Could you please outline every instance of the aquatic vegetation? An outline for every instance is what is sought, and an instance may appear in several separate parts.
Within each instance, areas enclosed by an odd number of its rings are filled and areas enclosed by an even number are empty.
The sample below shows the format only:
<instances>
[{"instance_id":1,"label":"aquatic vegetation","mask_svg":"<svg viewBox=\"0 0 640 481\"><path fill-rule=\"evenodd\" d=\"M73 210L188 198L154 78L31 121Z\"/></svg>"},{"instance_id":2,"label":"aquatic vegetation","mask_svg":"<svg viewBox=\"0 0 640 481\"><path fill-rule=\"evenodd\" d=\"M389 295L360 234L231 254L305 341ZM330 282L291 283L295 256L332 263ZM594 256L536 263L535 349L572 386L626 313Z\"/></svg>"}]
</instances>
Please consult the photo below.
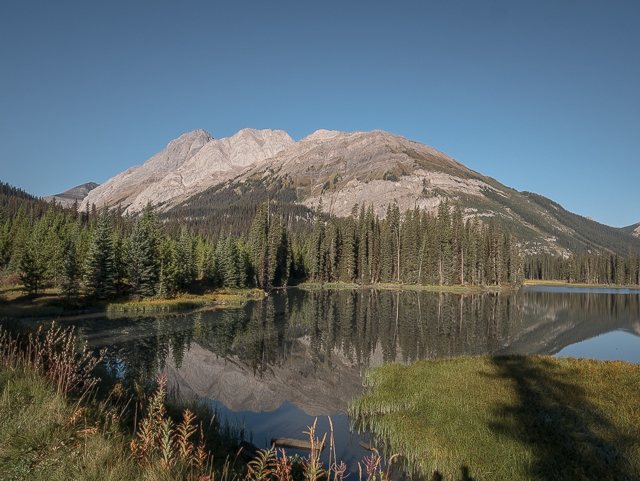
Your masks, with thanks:
<instances>
[{"instance_id":1,"label":"aquatic vegetation","mask_svg":"<svg viewBox=\"0 0 640 481\"><path fill-rule=\"evenodd\" d=\"M79 348L73 328L61 329L54 325L49 330L41 329L22 343L5 330L0 328L0 479L35 479L76 480L83 479L128 480L151 479L155 480L232 481L236 480L259 481L344 480L347 466L336 459L332 426L330 445L333 454L325 470L319 457L321 441L315 436L315 422L307 431L312 447L308 458L288 457L283 450L278 453L273 449L259 451L257 457L247 462L239 462L239 452L221 450L219 438L217 453L224 455L215 459L211 437L222 428L205 404L192 400L183 403L167 400L166 377L160 377L154 385L135 384L133 395L122 383L116 383L105 397L100 397L93 370L102 358L93 356L84 348ZM389 474L382 470L380 456L376 453L362 462L367 481L386 480ZM176 410L182 420L176 421Z\"/></svg>"},{"instance_id":2,"label":"aquatic vegetation","mask_svg":"<svg viewBox=\"0 0 640 481\"><path fill-rule=\"evenodd\" d=\"M372 429L380 446L387 451L402 454L410 470L427 478L436 474L444 477L482 479L581 479L586 476L592 479L638 479L640 471L640 365L579 359L538 356L515 356L511 357L469 357L417 362L410 366L387 364L370 370L366 378L367 393L352 403L350 410L360 429Z\"/></svg>"}]
</instances>

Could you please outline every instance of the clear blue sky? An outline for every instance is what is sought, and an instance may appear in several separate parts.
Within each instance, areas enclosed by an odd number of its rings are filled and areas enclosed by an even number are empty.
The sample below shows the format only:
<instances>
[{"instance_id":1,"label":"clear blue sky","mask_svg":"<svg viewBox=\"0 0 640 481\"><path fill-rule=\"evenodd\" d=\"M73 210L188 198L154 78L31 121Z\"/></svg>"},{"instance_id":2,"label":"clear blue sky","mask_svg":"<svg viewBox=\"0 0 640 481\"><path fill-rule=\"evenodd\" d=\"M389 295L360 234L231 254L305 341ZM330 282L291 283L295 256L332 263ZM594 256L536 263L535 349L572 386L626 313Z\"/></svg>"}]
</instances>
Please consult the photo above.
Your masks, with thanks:
<instances>
[{"instance_id":1,"label":"clear blue sky","mask_svg":"<svg viewBox=\"0 0 640 481\"><path fill-rule=\"evenodd\" d=\"M181 134L201 127L217 138L228 137L244 127L282 129L298 140L320 128L353 131L381 129L433 146L475 170L518 190L533 191L553 199L571 211L617 227L639 222L640 134L640 1L416 1L412 2L196 1L55 1L3 0L0 4L0 179L38 195L54 194L90 180L101 183L129 167L140 164Z\"/></svg>"}]
</instances>

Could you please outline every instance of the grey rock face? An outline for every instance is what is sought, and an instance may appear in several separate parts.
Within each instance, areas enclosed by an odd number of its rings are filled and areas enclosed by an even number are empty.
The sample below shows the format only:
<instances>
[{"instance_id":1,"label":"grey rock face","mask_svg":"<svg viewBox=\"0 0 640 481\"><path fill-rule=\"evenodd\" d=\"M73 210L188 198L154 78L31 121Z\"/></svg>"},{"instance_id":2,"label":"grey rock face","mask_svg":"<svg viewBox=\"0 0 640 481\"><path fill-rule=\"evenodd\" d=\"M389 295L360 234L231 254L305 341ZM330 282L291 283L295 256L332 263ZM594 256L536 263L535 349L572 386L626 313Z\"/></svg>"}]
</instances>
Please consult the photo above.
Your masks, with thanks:
<instances>
[{"instance_id":1,"label":"grey rock face","mask_svg":"<svg viewBox=\"0 0 640 481\"><path fill-rule=\"evenodd\" d=\"M82 208L95 203L99 207L105 204L114 206L120 203L124 206L130 205L145 188L152 184L161 180L168 173L177 168L194 155L207 143L213 139L210 134L203 130L196 130L186 134L170 142L164 150L156 154L140 166L135 166L110 179L99 187L93 190L83 201Z\"/></svg>"},{"instance_id":2,"label":"grey rock face","mask_svg":"<svg viewBox=\"0 0 640 481\"><path fill-rule=\"evenodd\" d=\"M485 178L445 154L430 147L387 132L379 131L350 133L319 130L271 158L257 164L242 174L237 180L241 182L251 179L273 176L291 178L300 202L310 207L317 205L321 198L325 210L340 216L349 215L354 204L372 205L379 216L385 217L387 205L396 202L401 210L417 206L423 209L435 210L445 194L452 198L461 193L482 197L482 189L494 189L485 182Z\"/></svg>"},{"instance_id":3,"label":"grey rock face","mask_svg":"<svg viewBox=\"0 0 640 481\"><path fill-rule=\"evenodd\" d=\"M97 207L106 204L113 206L121 203L127 213L139 212L149 201L154 205L167 202L174 203L231 177L247 165L257 162L274 155L295 142L284 131L243 129L232 137L216 140L204 130L197 130L183 135L169 143L167 148L153 156L142 165L133 167L111 179L87 196L82 207L95 203Z\"/></svg>"},{"instance_id":4,"label":"grey rock face","mask_svg":"<svg viewBox=\"0 0 640 481\"><path fill-rule=\"evenodd\" d=\"M93 190L100 185L94 182L90 182L88 183L82 184L72 188L62 193L43 197L45 201L49 202L55 199L56 202L67 207L71 207L76 201L80 204L85 197Z\"/></svg>"},{"instance_id":5,"label":"grey rock face","mask_svg":"<svg viewBox=\"0 0 640 481\"><path fill-rule=\"evenodd\" d=\"M149 185L131 202L126 211L131 213L139 211L145 206L148 200L155 204L166 202L172 205L210 187L233 177L239 173L245 167L273 156L295 142L285 131L243 129L231 137L210 141L177 168L169 172L160 180Z\"/></svg>"}]
</instances>

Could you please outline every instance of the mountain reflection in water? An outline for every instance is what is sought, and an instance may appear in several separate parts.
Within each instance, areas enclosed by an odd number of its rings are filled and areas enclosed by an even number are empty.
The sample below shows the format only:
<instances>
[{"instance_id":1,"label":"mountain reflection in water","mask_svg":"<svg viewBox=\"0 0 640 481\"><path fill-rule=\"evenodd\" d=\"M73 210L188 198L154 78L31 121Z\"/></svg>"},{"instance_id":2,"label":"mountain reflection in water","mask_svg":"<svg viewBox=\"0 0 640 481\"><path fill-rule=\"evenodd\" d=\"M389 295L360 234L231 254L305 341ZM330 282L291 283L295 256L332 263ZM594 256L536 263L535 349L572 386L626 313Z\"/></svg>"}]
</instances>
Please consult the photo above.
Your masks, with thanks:
<instances>
[{"instance_id":1,"label":"mountain reflection in water","mask_svg":"<svg viewBox=\"0 0 640 481\"><path fill-rule=\"evenodd\" d=\"M410 363L417 360L465 355L498 354L555 354L566 347L612 331L626 331L640 353L640 296L638 292L623 293L535 287L514 292L466 294L368 289L307 291L296 289L280 291L240 308L217 309L192 313L122 318L111 318L95 316L64 321L77 325L80 337L88 340L90 347L108 349L107 358L112 371L130 380L154 378L158 372L166 372L172 386L184 395L206 398L224 404L227 413L259 412L264 426L270 425L268 416L281 416L283 426L302 435L314 417L328 415L344 417L350 400L362 393L361 375L366 368L387 362ZM348 470L357 472L355 461L367 453L352 438L336 439L339 450L352 460ZM253 426L258 439L268 435L264 429ZM270 428L269 435L280 435ZM261 438L260 447L269 441Z\"/></svg>"},{"instance_id":2,"label":"mountain reflection in water","mask_svg":"<svg viewBox=\"0 0 640 481\"><path fill-rule=\"evenodd\" d=\"M360 375L364 369L386 362L409 363L422 359L481 354L555 354L565 347L610 331L624 330L637 336L640 331L640 295L532 288L515 292L464 294L366 289L309 291L290 289L235 309L221 309L185 314L130 318L91 318L73 321L93 347L107 347L112 367L131 379L152 378L159 371L166 371L183 394L194 394L220 401L233 411L274 411L287 400L310 415L345 414L349 400L361 392Z\"/></svg>"}]
</instances>

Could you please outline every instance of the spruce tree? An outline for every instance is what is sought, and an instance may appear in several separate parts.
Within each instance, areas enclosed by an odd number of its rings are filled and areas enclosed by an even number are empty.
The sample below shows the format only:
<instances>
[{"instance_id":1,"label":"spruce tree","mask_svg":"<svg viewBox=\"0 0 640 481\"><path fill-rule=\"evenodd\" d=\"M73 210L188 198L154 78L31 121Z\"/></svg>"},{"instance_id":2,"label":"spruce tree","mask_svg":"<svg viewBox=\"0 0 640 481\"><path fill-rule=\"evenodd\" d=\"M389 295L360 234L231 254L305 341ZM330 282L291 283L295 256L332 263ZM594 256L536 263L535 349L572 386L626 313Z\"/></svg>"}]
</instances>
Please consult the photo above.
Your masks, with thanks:
<instances>
[{"instance_id":1,"label":"spruce tree","mask_svg":"<svg viewBox=\"0 0 640 481\"><path fill-rule=\"evenodd\" d=\"M48 224L45 219L36 222L21 250L19 269L21 279L29 293L37 294L40 289L46 280L48 276L49 259L47 249Z\"/></svg>"},{"instance_id":2,"label":"spruce tree","mask_svg":"<svg viewBox=\"0 0 640 481\"><path fill-rule=\"evenodd\" d=\"M66 297L74 297L78 295L79 289L79 273L77 256L76 241L78 234L77 229L77 225L74 225L72 232L71 232L62 267L61 280L59 287L60 294Z\"/></svg>"},{"instance_id":3,"label":"spruce tree","mask_svg":"<svg viewBox=\"0 0 640 481\"><path fill-rule=\"evenodd\" d=\"M193 244L190 236L185 227L184 226L181 230L179 239L175 249L176 282L180 289L186 289L195 279L195 271L196 269L193 250Z\"/></svg>"},{"instance_id":4,"label":"spruce tree","mask_svg":"<svg viewBox=\"0 0 640 481\"><path fill-rule=\"evenodd\" d=\"M113 245L112 219L107 206L104 206L97 220L95 228L93 232L91 242L85 263L84 274L84 289L87 296L102 299L106 299L112 296L115 291L115 259Z\"/></svg>"},{"instance_id":5,"label":"spruce tree","mask_svg":"<svg viewBox=\"0 0 640 481\"><path fill-rule=\"evenodd\" d=\"M269 225L270 221L269 214L269 205L267 200L267 204L260 203L250 229L249 244L251 251L251 258L255 274L256 284L259 288L265 288L269 281L270 276L269 272L269 244L268 240L269 234Z\"/></svg>"},{"instance_id":6,"label":"spruce tree","mask_svg":"<svg viewBox=\"0 0 640 481\"><path fill-rule=\"evenodd\" d=\"M129 241L129 279L134 289L134 293L147 297L154 297L156 293L160 276L161 262L160 250L161 236L161 226L149 201L141 216L136 219Z\"/></svg>"},{"instance_id":7,"label":"spruce tree","mask_svg":"<svg viewBox=\"0 0 640 481\"><path fill-rule=\"evenodd\" d=\"M215 245L213 242L207 242L205 245L205 255L203 267L203 279L208 283L214 287L218 286L220 282L220 277Z\"/></svg>"}]
</instances>

